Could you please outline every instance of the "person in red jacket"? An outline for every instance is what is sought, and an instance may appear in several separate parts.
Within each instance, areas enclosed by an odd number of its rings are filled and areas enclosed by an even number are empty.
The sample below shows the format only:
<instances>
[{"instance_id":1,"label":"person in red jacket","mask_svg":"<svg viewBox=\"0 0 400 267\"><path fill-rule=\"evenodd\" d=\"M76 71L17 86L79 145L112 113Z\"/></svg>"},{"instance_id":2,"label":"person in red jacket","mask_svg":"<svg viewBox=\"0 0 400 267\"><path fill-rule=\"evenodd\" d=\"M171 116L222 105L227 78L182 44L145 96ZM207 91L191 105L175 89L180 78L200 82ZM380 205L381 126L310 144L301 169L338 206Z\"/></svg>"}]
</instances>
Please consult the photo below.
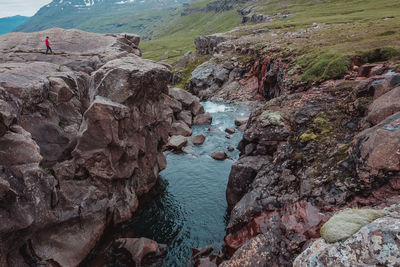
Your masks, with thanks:
<instances>
[{"instance_id":1,"label":"person in red jacket","mask_svg":"<svg viewBox=\"0 0 400 267\"><path fill-rule=\"evenodd\" d=\"M47 55L50 50L51 54L53 54L53 52L50 46L49 37L46 37L45 43L47 50L46 48L46 53Z\"/></svg>"}]
</instances>

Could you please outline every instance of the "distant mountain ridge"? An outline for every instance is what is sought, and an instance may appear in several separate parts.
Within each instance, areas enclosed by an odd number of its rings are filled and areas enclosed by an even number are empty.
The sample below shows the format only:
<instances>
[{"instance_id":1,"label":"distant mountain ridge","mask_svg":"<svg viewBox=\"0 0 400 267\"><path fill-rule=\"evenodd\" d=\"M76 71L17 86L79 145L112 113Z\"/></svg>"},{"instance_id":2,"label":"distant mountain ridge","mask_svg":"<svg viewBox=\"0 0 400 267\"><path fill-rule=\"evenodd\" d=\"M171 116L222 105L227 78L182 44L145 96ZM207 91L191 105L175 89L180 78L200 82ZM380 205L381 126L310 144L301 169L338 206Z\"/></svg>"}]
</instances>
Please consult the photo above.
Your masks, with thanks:
<instances>
[{"instance_id":1,"label":"distant mountain ridge","mask_svg":"<svg viewBox=\"0 0 400 267\"><path fill-rule=\"evenodd\" d=\"M179 7L184 3L194 1L192 0L54 0L49 4L44 6L32 17L27 21L15 29L15 31L32 32L55 27L66 28L75 28L88 31L102 33L107 33L128 32L140 34L145 36L151 36L152 31L161 23L169 17Z\"/></svg>"},{"instance_id":2,"label":"distant mountain ridge","mask_svg":"<svg viewBox=\"0 0 400 267\"><path fill-rule=\"evenodd\" d=\"M25 22L25 21L29 19L29 17L27 17L18 15L16 16L1 18L0 19L0 35L8 33L12 31L18 26Z\"/></svg>"}]
</instances>

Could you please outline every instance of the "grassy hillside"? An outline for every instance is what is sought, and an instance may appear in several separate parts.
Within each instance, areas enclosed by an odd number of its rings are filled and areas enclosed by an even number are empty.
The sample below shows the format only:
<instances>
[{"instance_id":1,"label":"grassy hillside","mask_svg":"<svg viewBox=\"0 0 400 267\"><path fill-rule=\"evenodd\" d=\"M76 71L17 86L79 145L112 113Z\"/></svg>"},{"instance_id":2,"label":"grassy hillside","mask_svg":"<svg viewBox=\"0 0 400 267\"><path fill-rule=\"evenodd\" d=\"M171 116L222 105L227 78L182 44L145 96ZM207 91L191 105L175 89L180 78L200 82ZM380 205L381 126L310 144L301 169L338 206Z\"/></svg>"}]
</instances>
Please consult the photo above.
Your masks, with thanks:
<instances>
[{"instance_id":1,"label":"grassy hillside","mask_svg":"<svg viewBox=\"0 0 400 267\"><path fill-rule=\"evenodd\" d=\"M290 17L266 23L241 25L242 30L236 33L241 35L249 35L255 30L269 28L274 34L261 38L257 36L247 38L245 42L261 47L273 44L283 50L294 51L298 54L303 54L302 64L314 62L306 59L315 58L329 63L341 61L342 56L351 55L381 47L390 47L400 49L400 3L396 0L321 0L317 1L303 0L264 0L252 4L255 13L267 15L275 15L279 13L288 13ZM170 63L186 52L194 49L193 39L197 36L230 30L241 23L241 18L235 10L220 13L210 12L197 12L181 17L176 17L161 29L156 39L141 44L144 52L144 57L156 60L162 60ZM320 29L309 34L307 38L283 38L284 34L297 32L303 29L311 28L314 22L320 25ZM190 4L194 8L204 7L211 0L202 0ZM323 58L319 57L320 54L327 54Z\"/></svg>"},{"instance_id":2,"label":"grassy hillside","mask_svg":"<svg viewBox=\"0 0 400 267\"><path fill-rule=\"evenodd\" d=\"M363 62L387 61L400 59L400 3L396 0L382 0L378 1L370 0L321 0L316 2L301 0L288 0L284 1L260 1L257 5L257 12L269 15L276 13L290 13L288 18L267 23L243 26L241 34L261 28L270 28L275 35L265 35L264 39L256 38L245 40L254 46L265 50L272 46L277 47L286 53L294 53L297 57L297 67L302 69L304 74L299 78L307 82L339 77L349 69L351 56L357 55L361 56ZM375 49L380 49L382 55L374 56ZM305 35L295 35L305 29L309 29ZM311 27L315 23L319 25L315 28Z\"/></svg>"},{"instance_id":3,"label":"grassy hillside","mask_svg":"<svg viewBox=\"0 0 400 267\"><path fill-rule=\"evenodd\" d=\"M180 15L179 8L184 3L191 0L156 0L134 1L106 0L95 0L91 6L82 5L82 0L77 0L63 1L55 0L43 7L31 18L25 23L16 28L16 31L22 31L27 32L43 30L48 28L57 27L69 29L70 28L75 28L87 31L101 33L113 33L128 32L141 35L144 39L151 38L155 31L174 17Z\"/></svg>"},{"instance_id":4,"label":"grassy hillside","mask_svg":"<svg viewBox=\"0 0 400 267\"><path fill-rule=\"evenodd\" d=\"M219 32L224 32L230 30L241 23L241 18L235 9L224 12L216 12L212 11L208 12L194 12L184 16L176 16L166 25L158 29L158 33L154 39L146 42L142 42L141 47L143 51L143 57L154 60L159 61L161 60L170 63L174 62L181 56L188 51L194 51L194 38L200 35L207 35ZM191 8L198 8L205 7L211 0L203 1L198 1L191 4Z\"/></svg>"}]
</instances>

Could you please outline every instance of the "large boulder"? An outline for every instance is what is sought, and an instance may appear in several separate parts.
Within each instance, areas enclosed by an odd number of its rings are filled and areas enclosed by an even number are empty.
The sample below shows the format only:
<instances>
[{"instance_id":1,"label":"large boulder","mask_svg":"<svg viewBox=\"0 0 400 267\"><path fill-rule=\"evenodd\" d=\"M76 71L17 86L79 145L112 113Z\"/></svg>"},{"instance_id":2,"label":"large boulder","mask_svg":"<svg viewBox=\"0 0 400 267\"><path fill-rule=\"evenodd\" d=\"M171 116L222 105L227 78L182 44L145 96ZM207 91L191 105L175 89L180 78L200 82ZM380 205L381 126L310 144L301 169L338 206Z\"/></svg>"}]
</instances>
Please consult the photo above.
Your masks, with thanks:
<instances>
[{"instance_id":1,"label":"large boulder","mask_svg":"<svg viewBox=\"0 0 400 267\"><path fill-rule=\"evenodd\" d=\"M178 135L186 136L190 136L192 135L192 131L188 125L185 122L181 121L176 121L178 122L174 122L171 127L170 134L171 136Z\"/></svg>"},{"instance_id":2,"label":"large boulder","mask_svg":"<svg viewBox=\"0 0 400 267\"><path fill-rule=\"evenodd\" d=\"M400 113L396 113L375 126L360 133L354 140L354 146L352 156L356 164L356 170L361 182L371 187L374 181L390 180L393 187L399 189L397 174L400 170L400 156L398 152L399 150L400 138Z\"/></svg>"},{"instance_id":3,"label":"large boulder","mask_svg":"<svg viewBox=\"0 0 400 267\"><path fill-rule=\"evenodd\" d=\"M293 266L297 267L316 266L397 266L400 261L400 252L399 248L400 244L398 237L400 233L400 222L399 207L397 204L388 215L378 219L366 225L359 231L345 241L329 244L322 238L317 240L295 259Z\"/></svg>"},{"instance_id":4,"label":"large boulder","mask_svg":"<svg viewBox=\"0 0 400 267\"><path fill-rule=\"evenodd\" d=\"M195 117L194 116L193 123L195 125L212 124L212 118L211 114L207 113L202 113L204 114L200 114Z\"/></svg>"},{"instance_id":5,"label":"large boulder","mask_svg":"<svg viewBox=\"0 0 400 267\"><path fill-rule=\"evenodd\" d=\"M369 122L373 125L377 124L386 118L400 111L400 87L396 87L396 88L383 95L378 98L370 105L366 119Z\"/></svg>"},{"instance_id":6,"label":"large boulder","mask_svg":"<svg viewBox=\"0 0 400 267\"><path fill-rule=\"evenodd\" d=\"M189 92L199 96L202 99L212 96L212 93L223 85L223 83L227 81L229 77L229 71L220 65L215 64L211 62L205 62L196 68L192 73L190 79Z\"/></svg>"},{"instance_id":7,"label":"large boulder","mask_svg":"<svg viewBox=\"0 0 400 267\"><path fill-rule=\"evenodd\" d=\"M178 88L169 88L168 95L176 100L180 101L184 107L189 107L197 100L199 99L190 93L182 89Z\"/></svg>"},{"instance_id":8,"label":"large boulder","mask_svg":"<svg viewBox=\"0 0 400 267\"><path fill-rule=\"evenodd\" d=\"M188 141L187 142L187 137L180 135L176 136L171 136L166 146L169 149L171 149L175 151L181 151L183 147L185 147Z\"/></svg>"}]
</instances>

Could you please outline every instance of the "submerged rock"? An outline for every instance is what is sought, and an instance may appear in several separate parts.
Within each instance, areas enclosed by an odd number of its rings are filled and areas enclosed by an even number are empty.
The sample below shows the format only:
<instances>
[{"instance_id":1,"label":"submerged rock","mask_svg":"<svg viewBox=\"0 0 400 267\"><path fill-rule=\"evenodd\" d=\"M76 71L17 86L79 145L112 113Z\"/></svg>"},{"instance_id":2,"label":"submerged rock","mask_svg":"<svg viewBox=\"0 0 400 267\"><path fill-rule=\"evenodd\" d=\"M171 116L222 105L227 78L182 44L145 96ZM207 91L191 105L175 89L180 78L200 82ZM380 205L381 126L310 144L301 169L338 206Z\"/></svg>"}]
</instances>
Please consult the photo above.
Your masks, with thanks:
<instances>
[{"instance_id":1,"label":"submerged rock","mask_svg":"<svg viewBox=\"0 0 400 267\"><path fill-rule=\"evenodd\" d=\"M233 134L237 131L235 129L231 128L226 128L225 131L226 132L229 134Z\"/></svg>"}]
</instances>

